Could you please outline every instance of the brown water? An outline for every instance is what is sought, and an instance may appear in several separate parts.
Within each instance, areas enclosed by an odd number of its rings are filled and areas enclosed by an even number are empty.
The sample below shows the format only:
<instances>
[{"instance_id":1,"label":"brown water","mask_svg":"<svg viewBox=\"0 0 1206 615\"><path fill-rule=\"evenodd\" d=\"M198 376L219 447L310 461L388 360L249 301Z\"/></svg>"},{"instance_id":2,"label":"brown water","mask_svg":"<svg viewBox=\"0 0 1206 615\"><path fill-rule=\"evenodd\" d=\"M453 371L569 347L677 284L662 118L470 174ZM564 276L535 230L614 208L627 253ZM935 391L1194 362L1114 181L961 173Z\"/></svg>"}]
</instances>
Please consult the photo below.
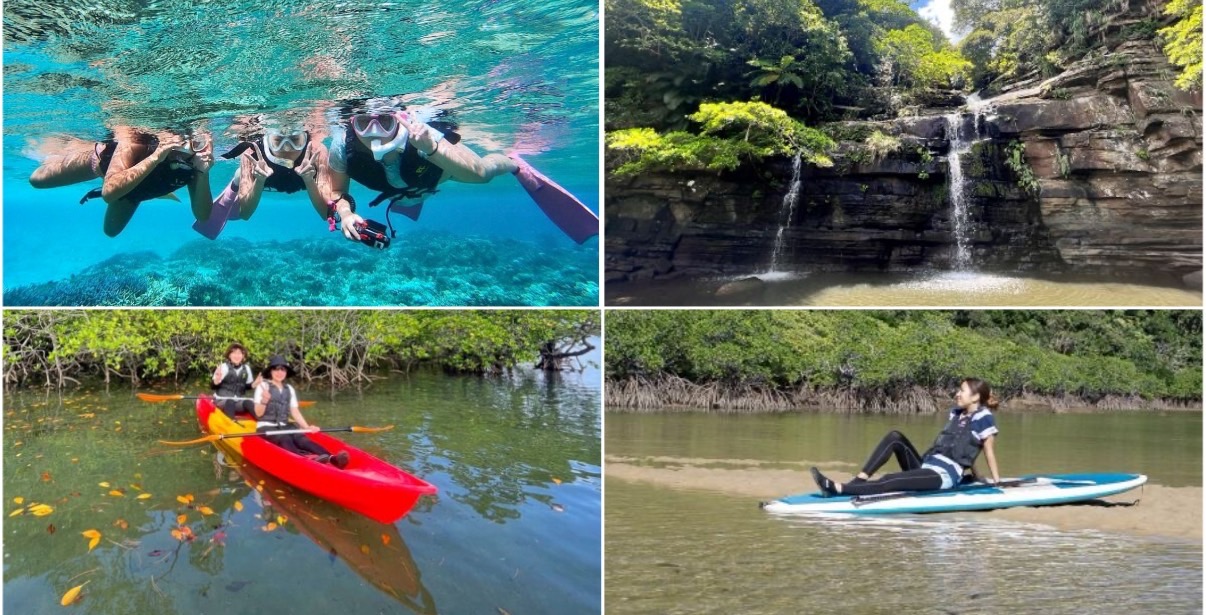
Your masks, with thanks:
<instances>
[{"instance_id":1,"label":"brown water","mask_svg":"<svg viewBox=\"0 0 1206 615\"><path fill-rule=\"evenodd\" d=\"M877 439L889 429L899 428L923 447L938 429L941 418L816 415L766 416L721 416L700 414L607 415L605 601L608 613L1180 613L1202 611L1201 482L1201 415L1196 413L1057 415L1053 414L999 415L998 457L1005 476L1032 472L1129 471L1147 473L1152 483L1138 506L1109 508L1077 506L1020 509L1031 517L976 513L862 519L775 517L758 510L757 500L811 489L807 464L854 472ZM1110 520L1132 519L1140 531L1127 530L1128 525ZM1143 494L1134 492L1118 498L1129 500Z\"/></svg>"},{"instance_id":2,"label":"brown water","mask_svg":"<svg viewBox=\"0 0 1206 615\"><path fill-rule=\"evenodd\" d=\"M654 306L703 306L707 305L776 306L1054 306L1067 307L1134 306L1201 307L1202 293L1181 288L1118 282L1056 280L1008 275L957 272L922 275L842 273L788 275L778 274L763 276L761 283L736 282L739 278L722 278L631 283L608 283L605 302L609 305Z\"/></svg>"}]
</instances>

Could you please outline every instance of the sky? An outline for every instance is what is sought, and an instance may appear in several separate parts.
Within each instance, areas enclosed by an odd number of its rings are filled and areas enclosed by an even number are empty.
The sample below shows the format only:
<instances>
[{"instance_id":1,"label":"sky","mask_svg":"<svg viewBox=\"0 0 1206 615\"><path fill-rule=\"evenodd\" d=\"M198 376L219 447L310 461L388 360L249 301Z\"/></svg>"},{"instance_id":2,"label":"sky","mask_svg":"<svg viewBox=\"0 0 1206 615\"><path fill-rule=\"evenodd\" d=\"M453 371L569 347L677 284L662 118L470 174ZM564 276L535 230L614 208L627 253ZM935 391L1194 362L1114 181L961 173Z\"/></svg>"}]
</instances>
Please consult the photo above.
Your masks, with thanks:
<instances>
[{"instance_id":1,"label":"sky","mask_svg":"<svg viewBox=\"0 0 1206 615\"><path fill-rule=\"evenodd\" d=\"M915 0L909 3L923 18L938 25L952 43L957 43L962 38L962 34L958 35L952 31L954 18L950 0Z\"/></svg>"}]
</instances>

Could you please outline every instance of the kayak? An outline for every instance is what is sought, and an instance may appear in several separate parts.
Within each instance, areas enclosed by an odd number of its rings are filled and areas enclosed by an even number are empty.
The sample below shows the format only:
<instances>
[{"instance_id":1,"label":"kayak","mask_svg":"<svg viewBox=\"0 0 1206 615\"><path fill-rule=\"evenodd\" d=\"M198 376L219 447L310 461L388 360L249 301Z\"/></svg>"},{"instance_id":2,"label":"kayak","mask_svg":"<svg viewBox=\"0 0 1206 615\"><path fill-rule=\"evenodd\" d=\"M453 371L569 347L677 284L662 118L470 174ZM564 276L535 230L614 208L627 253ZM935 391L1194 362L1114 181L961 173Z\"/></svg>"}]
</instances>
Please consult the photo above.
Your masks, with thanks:
<instances>
[{"instance_id":1,"label":"kayak","mask_svg":"<svg viewBox=\"0 0 1206 615\"><path fill-rule=\"evenodd\" d=\"M951 489L934 491L900 492L863 496L837 496L827 497L818 492L791 496L760 504L765 511L775 514L797 514L830 513L868 515L947 512L989 510L1021 506L1041 506L1082 502L1125 492L1147 483L1146 475L1118 473L1031 475L1015 479L1003 479L998 486L978 482L961 485Z\"/></svg>"},{"instance_id":2,"label":"kayak","mask_svg":"<svg viewBox=\"0 0 1206 615\"><path fill-rule=\"evenodd\" d=\"M421 496L438 493L436 487L380 459L324 433L313 433L306 435L334 455L342 451L349 454L349 464L343 469L290 452L269 442L261 437L248 437L219 440L218 444L241 456L249 463L302 490L383 523L393 523L407 514ZM248 419L235 421L216 408L208 396L197 399L196 408L201 428L212 435L255 432L255 421Z\"/></svg>"}]
</instances>

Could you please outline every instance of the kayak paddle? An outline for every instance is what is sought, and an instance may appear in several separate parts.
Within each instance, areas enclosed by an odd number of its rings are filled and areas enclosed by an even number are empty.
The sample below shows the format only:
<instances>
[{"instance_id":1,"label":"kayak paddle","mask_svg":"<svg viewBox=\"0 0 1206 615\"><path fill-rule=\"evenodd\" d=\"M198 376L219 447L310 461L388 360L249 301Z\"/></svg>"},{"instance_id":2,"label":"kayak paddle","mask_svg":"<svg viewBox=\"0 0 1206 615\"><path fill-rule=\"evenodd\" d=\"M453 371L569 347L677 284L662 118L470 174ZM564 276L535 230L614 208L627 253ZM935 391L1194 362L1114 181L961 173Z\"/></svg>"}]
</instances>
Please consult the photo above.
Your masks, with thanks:
<instances>
[{"instance_id":1,"label":"kayak paddle","mask_svg":"<svg viewBox=\"0 0 1206 615\"><path fill-rule=\"evenodd\" d=\"M185 400L195 400L200 398L200 396L188 396L180 394L164 395L158 395L146 393L137 393L136 396L143 401L154 402L161 402ZM212 397L212 399L223 401L229 400L244 401L248 401L252 398L232 397ZM308 407L312 406L317 402L309 400L298 401L300 407Z\"/></svg>"},{"instance_id":2,"label":"kayak paddle","mask_svg":"<svg viewBox=\"0 0 1206 615\"><path fill-rule=\"evenodd\" d=\"M211 434L191 441L159 441L163 444L174 446L185 446L202 443L213 442L226 439L259 436L269 436L295 434L338 432L375 433L393 429L393 424L383 427L374 427L354 426L331 428L324 428L314 431L303 429L293 429L264 432L252 432L232 434Z\"/></svg>"}]
</instances>

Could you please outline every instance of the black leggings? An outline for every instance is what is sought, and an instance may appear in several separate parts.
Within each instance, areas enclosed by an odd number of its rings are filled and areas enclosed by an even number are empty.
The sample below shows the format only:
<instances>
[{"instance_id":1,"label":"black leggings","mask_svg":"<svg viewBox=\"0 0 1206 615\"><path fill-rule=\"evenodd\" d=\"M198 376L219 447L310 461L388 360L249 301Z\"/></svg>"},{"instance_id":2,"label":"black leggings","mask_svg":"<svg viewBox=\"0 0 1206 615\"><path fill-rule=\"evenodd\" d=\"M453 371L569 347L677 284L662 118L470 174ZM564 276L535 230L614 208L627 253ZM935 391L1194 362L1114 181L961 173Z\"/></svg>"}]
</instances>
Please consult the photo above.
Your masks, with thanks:
<instances>
[{"instance_id":1,"label":"black leggings","mask_svg":"<svg viewBox=\"0 0 1206 615\"><path fill-rule=\"evenodd\" d=\"M942 485L942 477L937 471L922 467L922 456L905 436L898 431L892 431L886 435L876 447L862 470L869 477L887 463L889 457L894 456L901 468L901 472L884 475L879 480L854 483L847 483L842 486L842 493L848 495L871 495L899 491L919 491L940 489Z\"/></svg>"},{"instance_id":2,"label":"black leggings","mask_svg":"<svg viewBox=\"0 0 1206 615\"><path fill-rule=\"evenodd\" d=\"M304 434L283 434L285 435L264 436L265 439L272 443L298 455L312 454L317 455L329 455L328 451L320 445L316 443ZM283 428L259 427L256 432L276 431Z\"/></svg>"},{"instance_id":3,"label":"black leggings","mask_svg":"<svg viewBox=\"0 0 1206 615\"><path fill-rule=\"evenodd\" d=\"M227 399L225 400L217 400L219 408L228 416L233 419L236 418L236 413L241 412L245 412L254 415L254 404L252 400Z\"/></svg>"}]
</instances>

